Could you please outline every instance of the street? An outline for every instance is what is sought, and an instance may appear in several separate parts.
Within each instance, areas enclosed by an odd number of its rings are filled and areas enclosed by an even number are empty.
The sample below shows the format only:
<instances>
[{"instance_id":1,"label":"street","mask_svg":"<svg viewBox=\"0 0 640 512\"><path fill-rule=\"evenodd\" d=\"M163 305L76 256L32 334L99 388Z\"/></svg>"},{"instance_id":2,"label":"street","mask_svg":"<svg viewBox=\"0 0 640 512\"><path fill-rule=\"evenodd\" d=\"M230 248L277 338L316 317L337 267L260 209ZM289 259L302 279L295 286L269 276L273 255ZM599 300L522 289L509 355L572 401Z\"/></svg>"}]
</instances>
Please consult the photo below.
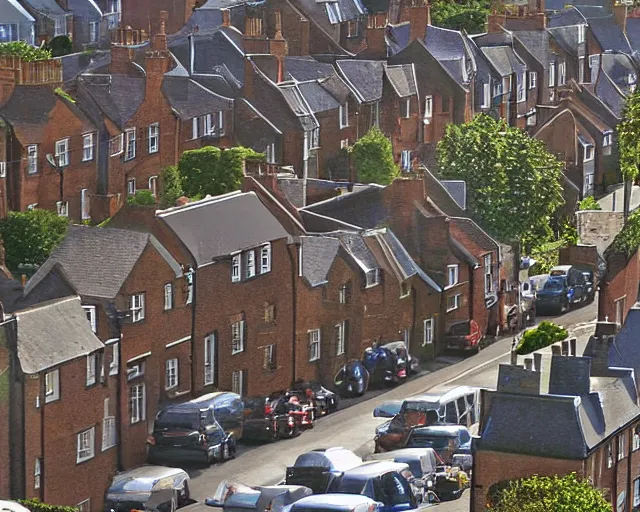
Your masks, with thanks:
<instances>
[{"instance_id":1,"label":"street","mask_svg":"<svg viewBox=\"0 0 640 512\"><path fill-rule=\"evenodd\" d=\"M424 392L441 385L465 385L495 388L498 364L508 362L512 339L503 339L485 348L478 354L446 367L421 376L387 392L377 394L374 398L362 401L318 420L313 429L294 439L258 446L239 445L238 454L235 460L205 468L191 470L191 498L201 501L212 494L221 480L233 480L252 485L262 485L275 484L283 479L287 466L293 464L299 454L313 449L334 446L341 446L352 450L361 456L372 453L374 428L385 420L372 417L372 411L377 404L384 401L398 399ZM592 322L596 319L597 301L587 306L551 319L566 328ZM469 493L465 492L461 499L440 505L437 509L443 512L466 512L469 508Z\"/></svg>"}]
</instances>

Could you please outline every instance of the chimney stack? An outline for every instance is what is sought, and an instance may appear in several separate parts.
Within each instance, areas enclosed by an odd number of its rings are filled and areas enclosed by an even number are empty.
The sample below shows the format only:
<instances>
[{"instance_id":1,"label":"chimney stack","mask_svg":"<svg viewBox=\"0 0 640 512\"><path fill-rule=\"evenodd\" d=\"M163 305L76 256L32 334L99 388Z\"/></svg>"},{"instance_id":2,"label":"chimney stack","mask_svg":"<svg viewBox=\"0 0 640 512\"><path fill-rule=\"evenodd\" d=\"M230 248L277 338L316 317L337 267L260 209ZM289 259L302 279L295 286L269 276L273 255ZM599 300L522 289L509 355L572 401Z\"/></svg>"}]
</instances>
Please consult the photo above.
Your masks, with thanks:
<instances>
[{"instance_id":1,"label":"chimney stack","mask_svg":"<svg viewBox=\"0 0 640 512\"><path fill-rule=\"evenodd\" d=\"M533 359L531 358L525 358L524 362L525 368L528 371L533 371Z\"/></svg>"},{"instance_id":2,"label":"chimney stack","mask_svg":"<svg viewBox=\"0 0 640 512\"><path fill-rule=\"evenodd\" d=\"M510 354L511 358L510 360L510 364L513 366L516 366L517 364L518 355L517 354L515 350L512 350Z\"/></svg>"},{"instance_id":3,"label":"chimney stack","mask_svg":"<svg viewBox=\"0 0 640 512\"><path fill-rule=\"evenodd\" d=\"M569 344L568 340L564 339L566 340L562 340L561 345L562 349L561 350L561 355L564 356L568 356L569 354Z\"/></svg>"},{"instance_id":4,"label":"chimney stack","mask_svg":"<svg viewBox=\"0 0 640 512\"><path fill-rule=\"evenodd\" d=\"M427 27L431 24L430 7L427 0L412 0L410 11L410 42L417 40L424 40L426 35Z\"/></svg>"},{"instance_id":5,"label":"chimney stack","mask_svg":"<svg viewBox=\"0 0 640 512\"><path fill-rule=\"evenodd\" d=\"M263 30L263 21L261 17L245 17L245 28L243 36L244 50L246 54L269 54L269 42Z\"/></svg>"},{"instance_id":6,"label":"chimney stack","mask_svg":"<svg viewBox=\"0 0 640 512\"><path fill-rule=\"evenodd\" d=\"M577 356L577 339L574 337L569 339L570 355L573 356Z\"/></svg>"},{"instance_id":7,"label":"chimney stack","mask_svg":"<svg viewBox=\"0 0 640 512\"><path fill-rule=\"evenodd\" d=\"M553 357L554 356L560 356L561 354L561 347L556 342L555 344L551 345L551 349Z\"/></svg>"},{"instance_id":8,"label":"chimney stack","mask_svg":"<svg viewBox=\"0 0 640 512\"><path fill-rule=\"evenodd\" d=\"M269 42L269 49L271 54L276 58L278 66L277 73L277 84L285 80L285 59L288 52L288 47L287 42L283 36L282 31L281 11L278 10L274 12L275 18L275 33L273 38Z\"/></svg>"},{"instance_id":9,"label":"chimney stack","mask_svg":"<svg viewBox=\"0 0 640 512\"><path fill-rule=\"evenodd\" d=\"M230 10L227 8L223 8L222 10L221 8L222 18L222 26L225 27L229 27L231 26L230 15Z\"/></svg>"},{"instance_id":10,"label":"chimney stack","mask_svg":"<svg viewBox=\"0 0 640 512\"><path fill-rule=\"evenodd\" d=\"M606 376L610 374L609 367L609 354L610 344L615 340L615 336L604 335L600 336L592 336L588 344L587 354L591 359L591 372L593 376Z\"/></svg>"},{"instance_id":11,"label":"chimney stack","mask_svg":"<svg viewBox=\"0 0 640 512\"><path fill-rule=\"evenodd\" d=\"M549 393L557 395L582 396L588 395L590 391L590 379L592 364L592 360L588 357L557 356L553 356L551 366L549 381Z\"/></svg>"},{"instance_id":12,"label":"chimney stack","mask_svg":"<svg viewBox=\"0 0 640 512\"><path fill-rule=\"evenodd\" d=\"M541 373L542 369L542 354L540 353L534 353L534 364L535 368L534 368L536 372Z\"/></svg>"},{"instance_id":13,"label":"chimney stack","mask_svg":"<svg viewBox=\"0 0 640 512\"><path fill-rule=\"evenodd\" d=\"M536 371L531 371L532 360L529 358L525 360L525 365L529 365L529 369L514 365L500 364L499 369L497 391L502 393L528 395L539 395L540 389L541 373Z\"/></svg>"},{"instance_id":14,"label":"chimney stack","mask_svg":"<svg viewBox=\"0 0 640 512\"><path fill-rule=\"evenodd\" d=\"M612 9L615 21L620 27L626 35L626 26L628 13L627 9L627 5L623 2L614 2Z\"/></svg>"}]
</instances>

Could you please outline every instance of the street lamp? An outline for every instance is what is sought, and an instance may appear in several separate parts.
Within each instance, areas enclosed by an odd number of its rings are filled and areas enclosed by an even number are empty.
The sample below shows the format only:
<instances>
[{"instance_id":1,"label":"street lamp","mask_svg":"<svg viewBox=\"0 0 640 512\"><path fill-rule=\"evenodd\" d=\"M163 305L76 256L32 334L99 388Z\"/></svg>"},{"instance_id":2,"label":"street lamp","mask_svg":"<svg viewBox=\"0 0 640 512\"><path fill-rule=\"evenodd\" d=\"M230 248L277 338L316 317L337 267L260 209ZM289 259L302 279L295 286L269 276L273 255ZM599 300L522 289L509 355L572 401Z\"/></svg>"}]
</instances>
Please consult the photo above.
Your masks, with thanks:
<instances>
[{"instance_id":1,"label":"street lamp","mask_svg":"<svg viewBox=\"0 0 640 512\"><path fill-rule=\"evenodd\" d=\"M64 167L59 165L59 163L52 153L46 153L46 159L52 168L54 168L56 172L58 172L60 178L59 185L59 199L61 208L64 208L63 196L64 176Z\"/></svg>"}]
</instances>

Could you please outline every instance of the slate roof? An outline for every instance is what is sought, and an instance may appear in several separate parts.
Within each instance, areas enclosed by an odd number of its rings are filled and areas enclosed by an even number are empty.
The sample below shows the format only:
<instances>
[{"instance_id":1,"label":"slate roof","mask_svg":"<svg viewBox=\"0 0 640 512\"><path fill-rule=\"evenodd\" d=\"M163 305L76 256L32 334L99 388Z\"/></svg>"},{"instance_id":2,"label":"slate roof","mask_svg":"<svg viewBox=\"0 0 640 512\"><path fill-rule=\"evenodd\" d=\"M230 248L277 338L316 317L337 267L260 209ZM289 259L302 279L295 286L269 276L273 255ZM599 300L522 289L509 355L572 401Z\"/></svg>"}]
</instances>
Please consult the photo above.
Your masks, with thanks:
<instances>
[{"instance_id":1,"label":"slate roof","mask_svg":"<svg viewBox=\"0 0 640 512\"><path fill-rule=\"evenodd\" d=\"M303 81L314 80L326 78L336 73L331 64L318 61L312 57L307 57L289 56L285 58L285 66L286 74L291 78L298 81Z\"/></svg>"},{"instance_id":2,"label":"slate roof","mask_svg":"<svg viewBox=\"0 0 640 512\"><path fill-rule=\"evenodd\" d=\"M55 15L53 16L66 14L65 10L61 8L55 0L23 0L28 6L37 11L41 14L46 16Z\"/></svg>"},{"instance_id":3,"label":"slate roof","mask_svg":"<svg viewBox=\"0 0 640 512\"><path fill-rule=\"evenodd\" d=\"M335 231L326 235L336 236L342 243L343 248L349 253L364 272L375 269L380 269L381 267L371 249L367 246L362 233L350 231Z\"/></svg>"},{"instance_id":4,"label":"slate roof","mask_svg":"<svg viewBox=\"0 0 640 512\"><path fill-rule=\"evenodd\" d=\"M624 52L631 54L632 50L626 37L621 29L612 16L604 18L588 18L589 26L593 34L604 51L611 50L609 51Z\"/></svg>"},{"instance_id":5,"label":"slate roof","mask_svg":"<svg viewBox=\"0 0 640 512\"><path fill-rule=\"evenodd\" d=\"M161 212L157 215L171 228L192 254L198 266L209 263L220 257L227 256L234 252L254 247L266 242L287 238L287 232L277 220L262 203L254 192L242 193L238 191L219 196L211 197Z\"/></svg>"},{"instance_id":6,"label":"slate roof","mask_svg":"<svg viewBox=\"0 0 640 512\"><path fill-rule=\"evenodd\" d=\"M629 310L623 325L610 348L609 353L609 366L614 367L626 367L634 369L636 376L640 375L640 307L636 305Z\"/></svg>"},{"instance_id":7,"label":"slate roof","mask_svg":"<svg viewBox=\"0 0 640 512\"><path fill-rule=\"evenodd\" d=\"M465 217L465 212L451 195L447 189L439 179L425 167L421 167L421 172L423 172L427 197L446 215L456 217Z\"/></svg>"},{"instance_id":8,"label":"slate roof","mask_svg":"<svg viewBox=\"0 0 640 512\"><path fill-rule=\"evenodd\" d=\"M103 344L92 331L79 297L71 297L42 304L16 313L17 325L18 356L22 370L27 374L36 374L47 369L87 355L103 348Z\"/></svg>"},{"instance_id":9,"label":"slate roof","mask_svg":"<svg viewBox=\"0 0 640 512\"><path fill-rule=\"evenodd\" d=\"M290 178L278 177L278 188L283 194L289 202L297 208L303 207L304 203L304 180L297 178Z\"/></svg>"},{"instance_id":10,"label":"slate roof","mask_svg":"<svg viewBox=\"0 0 640 512\"><path fill-rule=\"evenodd\" d=\"M310 109L314 114L332 110L339 108L341 103L333 96L317 81L310 81L308 82L303 82L298 84L298 88Z\"/></svg>"},{"instance_id":11,"label":"slate roof","mask_svg":"<svg viewBox=\"0 0 640 512\"><path fill-rule=\"evenodd\" d=\"M26 20L31 22L35 22L35 20L27 10L22 6L18 0L8 0L8 3L23 16Z\"/></svg>"},{"instance_id":12,"label":"slate roof","mask_svg":"<svg viewBox=\"0 0 640 512\"><path fill-rule=\"evenodd\" d=\"M19 85L14 88L13 92L5 105L0 108L0 115L12 123L33 124L33 125L46 123L48 119L48 115L55 105L56 101L56 97L53 91L53 87L47 85L37 86L27 86ZM31 108L24 108L28 104Z\"/></svg>"},{"instance_id":13,"label":"slate roof","mask_svg":"<svg viewBox=\"0 0 640 512\"><path fill-rule=\"evenodd\" d=\"M343 229L359 229L358 227L342 221L310 211L300 208L299 213L305 228L308 233L326 233Z\"/></svg>"},{"instance_id":14,"label":"slate roof","mask_svg":"<svg viewBox=\"0 0 640 512\"><path fill-rule=\"evenodd\" d=\"M418 94L417 93L417 86L415 76L414 68L413 64L391 65L384 64L385 73L389 81L393 87L396 93L400 98L404 98Z\"/></svg>"},{"instance_id":15,"label":"slate roof","mask_svg":"<svg viewBox=\"0 0 640 512\"><path fill-rule=\"evenodd\" d=\"M106 51L99 51L95 54L90 56L84 53L77 53L64 56L59 58L62 63L63 81L68 82L82 73L86 73L107 66L111 63L111 53Z\"/></svg>"},{"instance_id":16,"label":"slate roof","mask_svg":"<svg viewBox=\"0 0 640 512\"><path fill-rule=\"evenodd\" d=\"M409 21L394 25L388 25L386 35L386 40L389 54L394 55L398 53L408 46L410 42L410 26Z\"/></svg>"},{"instance_id":17,"label":"slate roof","mask_svg":"<svg viewBox=\"0 0 640 512\"><path fill-rule=\"evenodd\" d=\"M151 234L118 229L111 229L72 225L62 243L55 249L47 260L30 279L25 288L25 296L33 292L57 264L62 268L66 277L79 295L98 298L112 299L116 297L146 247L150 244L160 253L178 276L182 275L180 266Z\"/></svg>"},{"instance_id":18,"label":"slate roof","mask_svg":"<svg viewBox=\"0 0 640 512\"><path fill-rule=\"evenodd\" d=\"M548 22L548 27L551 28L581 24L585 24L586 19L583 15L579 10L572 6L570 8L557 13L550 16Z\"/></svg>"},{"instance_id":19,"label":"slate roof","mask_svg":"<svg viewBox=\"0 0 640 512\"><path fill-rule=\"evenodd\" d=\"M67 10L74 15L74 16L86 21L99 21L102 17L102 12L94 0L67 0Z\"/></svg>"},{"instance_id":20,"label":"slate roof","mask_svg":"<svg viewBox=\"0 0 640 512\"><path fill-rule=\"evenodd\" d=\"M548 32L556 41L561 48L570 55L574 56L578 56L578 47L580 46L579 39L579 30L577 25L572 26L560 27L548 29ZM519 32L514 35L519 38Z\"/></svg>"},{"instance_id":21,"label":"slate roof","mask_svg":"<svg viewBox=\"0 0 640 512\"><path fill-rule=\"evenodd\" d=\"M305 131L311 130L319 125L313 114L313 108L307 102L298 84L283 83L278 85L277 88L292 113L298 120ZM323 98L314 101L314 106L321 107L323 101L327 103L326 92L320 87L315 91L322 90Z\"/></svg>"},{"instance_id":22,"label":"slate roof","mask_svg":"<svg viewBox=\"0 0 640 512\"><path fill-rule=\"evenodd\" d=\"M337 60L336 65L347 84L352 90L360 103L366 103L378 101L382 98L384 61L360 60L345 60Z\"/></svg>"},{"instance_id":23,"label":"slate roof","mask_svg":"<svg viewBox=\"0 0 640 512\"><path fill-rule=\"evenodd\" d=\"M165 77L162 86L162 90L169 102L171 106L178 114L181 120L187 120L199 116L215 112L232 110L234 100L217 95L190 79L185 77Z\"/></svg>"},{"instance_id":24,"label":"slate roof","mask_svg":"<svg viewBox=\"0 0 640 512\"><path fill-rule=\"evenodd\" d=\"M631 60L627 55L621 54L613 54L609 53L601 55L601 66L597 81L595 88L595 93L602 101L616 116L621 117L627 94L631 93L627 80L628 74L633 74L637 80L636 72Z\"/></svg>"},{"instance_id":25,"label":"slate roof","mask_svg":"<svg viewBox=\"0 0 640 512\"><path fill-rule=\"evenodd\" d=\"M454 200L461 209L466 209L466 182L459 180L440 180L441 185L444 187L449 194Z\"/></svg>"},{"instance_id":26,"label":"slate roof","mask_svg":"<svg viewBox=\"0 0 640 512\"><path fill-rule=\"evenodd\" d=\"M628 18L626 24L626 33L632 49L636 54L640 49L640 18Z\"/></svg>"},{"instance_id":27,"label":"slate roof","mask_svg":"<svg viewBox=\"0 0 640 512\"><path fill-rule=\"evenodd\" d=\"M325 236L304 236L300 238L302 246L302 274L312 287L318 286L326 283L328 278L328 274L340 248L340 241L338 238Z\"/></svg>"},{"instance_id":28,"label":"slate roof","mask_svg":"<svg viewBox=\"0 0 640 512\"><path fill-rule=\"evenodd\" d=\"M486 47L481 47L481 51L487 58L495 68L503 77L508 76L514 73L520 73L525 70L525 65L517 56L511 46L488 46Z\"/></svg>"}]
</instances>

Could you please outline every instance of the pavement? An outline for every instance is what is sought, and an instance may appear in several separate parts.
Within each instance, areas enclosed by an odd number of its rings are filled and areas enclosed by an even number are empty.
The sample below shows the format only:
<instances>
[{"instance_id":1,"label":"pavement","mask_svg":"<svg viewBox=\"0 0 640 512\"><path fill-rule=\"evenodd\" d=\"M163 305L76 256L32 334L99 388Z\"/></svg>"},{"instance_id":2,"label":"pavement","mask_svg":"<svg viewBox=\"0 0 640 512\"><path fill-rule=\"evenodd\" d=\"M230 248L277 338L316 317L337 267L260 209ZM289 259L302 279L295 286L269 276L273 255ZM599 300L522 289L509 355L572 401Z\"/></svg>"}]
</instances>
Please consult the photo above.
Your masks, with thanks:
<instances>
[{"instance_id":1,"label":"pavement","mask_svg":"<svg viewBox=\"0 0 640 512\"><path fill-rule=\"evenodd\" d=\"M206 468L188 469L192 479L190 488L193 499L200 501L214 493L219 483L224 480L232 480L252 485L267 485L279 483L284 476L287 466L292 465L299 454L313 449L340 446L350 449L362 457L373 452L373 432L385 420L372 417L372 410L383 401L403 399L408 396L425 392L433 388L450 385L465 385L495 388L499 363L509 363L512 338L504 338L490 345L477 354L466 358L451 357L441 358L424 365L422 374L400 386L389 390L376 390L358 401L341 401L339 411L316 421L314 428L293 439L280 441L270 444L253 446L239 445L236 459ZM589 336L593 331L597 310L595 301L590 305L571 311L552 320L570 330L572 336L578 337L578 352L582 352ZM459 500L440 504L437 508L438 512L467 512L469 508L469 493L465 492ZM550 367L550 348L543 350L543 367Z\"/></svg>"}]
</instances>

